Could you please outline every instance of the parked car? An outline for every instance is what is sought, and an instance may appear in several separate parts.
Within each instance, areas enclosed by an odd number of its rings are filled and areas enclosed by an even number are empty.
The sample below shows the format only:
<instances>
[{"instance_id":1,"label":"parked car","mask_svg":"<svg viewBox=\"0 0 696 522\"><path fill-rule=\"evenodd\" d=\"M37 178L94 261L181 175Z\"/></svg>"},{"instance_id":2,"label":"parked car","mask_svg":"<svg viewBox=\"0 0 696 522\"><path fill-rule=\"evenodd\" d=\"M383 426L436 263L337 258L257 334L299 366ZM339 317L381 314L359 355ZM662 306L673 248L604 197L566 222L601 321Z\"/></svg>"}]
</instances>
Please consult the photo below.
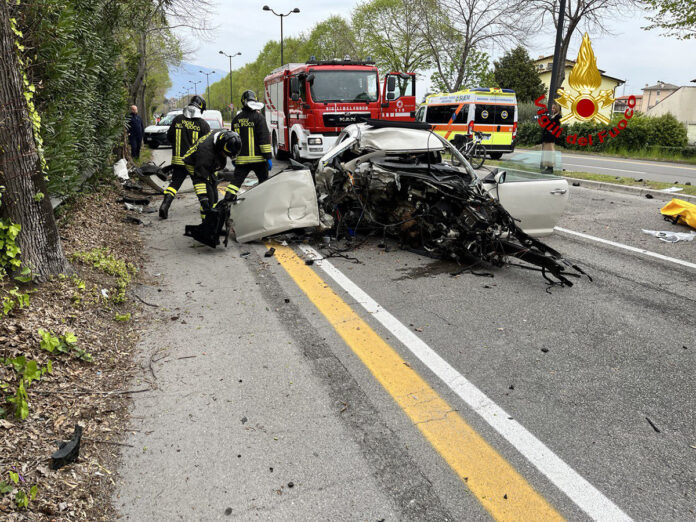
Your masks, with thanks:
<instances>
[{"instance_id":1,"label":"parked car","mask_svg":"<svg viewBox=\"0 0 696 522\"><path fill-rule=\"evenodd\" d=\"M211 130L216 130L224 128L224 124L221 112L217 110L207 110L203 112L202 116L210 126Z\"/></svg>"},{"instance_id":2,"label":"parked car","mask_svg":"<svg viewBox=\"0 0 696 522\"><path fill-rule=\"evenodd\" d=\"M167 132L171 123L176 116L183 112L180 110L170 112L155 125L151 125L144 129L144 141L146 145L153 149L155 149L161 146L168 146L170 145L167 138Z\"/></svg>"}]
</instances>

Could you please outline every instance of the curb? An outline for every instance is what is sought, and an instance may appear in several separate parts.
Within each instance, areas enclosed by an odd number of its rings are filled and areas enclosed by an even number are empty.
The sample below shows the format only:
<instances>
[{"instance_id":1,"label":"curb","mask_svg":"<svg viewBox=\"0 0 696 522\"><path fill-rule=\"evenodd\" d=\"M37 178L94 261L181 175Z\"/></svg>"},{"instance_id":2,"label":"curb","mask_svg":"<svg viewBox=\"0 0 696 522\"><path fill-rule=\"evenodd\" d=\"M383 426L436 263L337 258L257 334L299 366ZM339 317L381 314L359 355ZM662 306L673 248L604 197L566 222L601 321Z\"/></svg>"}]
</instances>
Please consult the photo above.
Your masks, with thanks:
<instances>
[{"instance_id":1,"label":"curb","mask_svg":"<svg viewBox=\"0 0 696 522\"><path fill-rule=\"evenodd\" d=\"M641 197L644 197L649 194L654 198L668 201L675 198L696 203L696 196L678 193L666 193L656 189L623 185L582 179L563 176L572 186L578 186L590 189L627 194Z\"/></svg>"}]
</instances>

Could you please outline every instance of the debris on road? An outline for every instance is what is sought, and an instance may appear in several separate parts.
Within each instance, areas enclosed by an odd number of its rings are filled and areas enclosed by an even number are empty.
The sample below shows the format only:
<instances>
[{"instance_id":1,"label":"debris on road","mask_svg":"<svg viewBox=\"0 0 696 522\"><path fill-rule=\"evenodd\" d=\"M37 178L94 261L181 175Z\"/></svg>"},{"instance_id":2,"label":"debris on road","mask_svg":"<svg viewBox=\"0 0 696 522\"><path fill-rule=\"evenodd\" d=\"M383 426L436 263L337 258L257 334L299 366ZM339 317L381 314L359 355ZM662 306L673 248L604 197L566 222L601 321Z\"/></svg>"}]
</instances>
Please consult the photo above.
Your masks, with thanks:
<instances>
[{"instance_id":1,"label":"debris on road","mask_svg":"<svg viewBox=\"0 0 696 522\"><path fill-rule=\"evenodd\" d=\"M657 433L661 433L661 430L655 425L651 419L646 416L645 418L646 420L654 430Z\"/></svg>"},{"instance_id":2,"label":"debris on road","mask_svg":"<svg viewBox=\"0 0 696 522\"><path fill-rule=\"evenodd\" d=\"M693 231L688 233L681 232L665 231L658 231L642 229L643 233L656 237L662 241L670 243L673 243L681 241L693 241L696 236L696 232Z\"/></svg>"},{"instance_id":3,"label":"debris on road","mask_svg":"<svg viewBox=\"0 0 696 522\"><path fill-rule=\"evenodd\" d=\"M51 455L52 469L56 470L75 461L79 456L80 444L82 436L83 427L76 423L72 437L69 441L60 443L57 451Z\"/></svg>"},{"instance_id":4,"label":"debris on road","mask_svg":"<svg viewBox=\"0 0 696 522\"><path fill-rule=\"evenodd\" d=\"M667 187L669 188L661 189L660 192L669 193L675 193L679 192L683 190L683 188L679 187Z\"/></svg>"},{"instance_id":5,"label":"debris on road","mask_svg":"<svg viewBox=\"0 0 696 522\"><path fill-rule=\"evenodd\" d=\"M276 249L273 247L271 247L264 255L264 257L268 258L273 257L274 254Z\"/></svg>"},{"instance_id":6,"label":"debris on road","mask_svg":"<svg viewBox=\"0 0 696 522\"><path fill-rule=\"evenodd\" d=\"M655 197L651 194L645 194L645 198L648 199L652 199Z\"/></svg>"}]
</instances>

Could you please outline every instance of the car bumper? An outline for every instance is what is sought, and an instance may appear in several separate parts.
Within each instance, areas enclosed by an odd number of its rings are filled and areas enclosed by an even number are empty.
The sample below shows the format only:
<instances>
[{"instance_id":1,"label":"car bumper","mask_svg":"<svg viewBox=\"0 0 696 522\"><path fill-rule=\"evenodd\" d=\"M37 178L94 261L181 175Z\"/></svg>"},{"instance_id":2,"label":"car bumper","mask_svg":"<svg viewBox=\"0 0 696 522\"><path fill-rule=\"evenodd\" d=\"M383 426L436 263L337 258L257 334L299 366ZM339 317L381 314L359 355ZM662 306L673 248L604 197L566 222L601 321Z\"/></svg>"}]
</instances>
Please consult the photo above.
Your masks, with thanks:
<instances>
[{"instance_id":1,"label":"car bumper","mask_svg":"<svg viewBox=\"0 0 696 522\"><path fill-rule=\"evenodd\" d=\"M169 144L166 133L146 133L144 136L144 141L146 145L152 145L154 144L160 146L170 145Z\"/></svg>"}]
</instances>

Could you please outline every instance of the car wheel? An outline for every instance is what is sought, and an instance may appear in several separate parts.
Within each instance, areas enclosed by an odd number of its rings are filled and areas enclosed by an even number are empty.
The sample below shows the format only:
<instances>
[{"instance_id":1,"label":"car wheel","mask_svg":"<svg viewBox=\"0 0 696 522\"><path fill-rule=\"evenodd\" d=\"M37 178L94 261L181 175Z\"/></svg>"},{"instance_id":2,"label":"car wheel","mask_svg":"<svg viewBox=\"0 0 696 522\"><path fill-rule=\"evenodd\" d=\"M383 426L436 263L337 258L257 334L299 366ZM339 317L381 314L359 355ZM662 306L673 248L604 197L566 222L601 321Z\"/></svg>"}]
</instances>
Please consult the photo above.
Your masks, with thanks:
<instances>
[{"instance_id":1,"label":"car wheel","mask_svg":"<svg viewBox=\"0 0 696 522\"><path fill-rule=\"evenodd\" d=\"M278 160L287 160L287 152L280 149L278 141L277 133L274 130L272 141L273 153L274 157Z\"/></svg>"},{"instance_id":2,"label":"car wheel","mask_svg":"<svg viewBox=\"0 0 696 522\"><path fill-rule=\"evenodd\" d=\"M152 149L157 149L159 146L159 144L155 142L153 142L148 144L148 147Z\"/></svg>"},{"instance_id":3,"label":"car wheel","mask_svg":"<svg viewBox=\"0 0 696 522\"><path fill-rule=\"evenodd\" d=\"M488 154L492 160L500 160L503 154L502 152L489 152Z\"/></svg>"}]
</instances>

